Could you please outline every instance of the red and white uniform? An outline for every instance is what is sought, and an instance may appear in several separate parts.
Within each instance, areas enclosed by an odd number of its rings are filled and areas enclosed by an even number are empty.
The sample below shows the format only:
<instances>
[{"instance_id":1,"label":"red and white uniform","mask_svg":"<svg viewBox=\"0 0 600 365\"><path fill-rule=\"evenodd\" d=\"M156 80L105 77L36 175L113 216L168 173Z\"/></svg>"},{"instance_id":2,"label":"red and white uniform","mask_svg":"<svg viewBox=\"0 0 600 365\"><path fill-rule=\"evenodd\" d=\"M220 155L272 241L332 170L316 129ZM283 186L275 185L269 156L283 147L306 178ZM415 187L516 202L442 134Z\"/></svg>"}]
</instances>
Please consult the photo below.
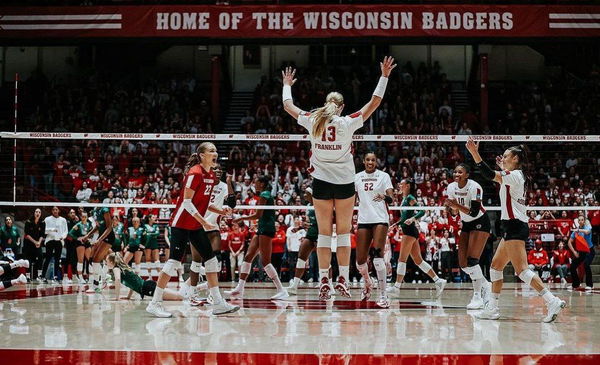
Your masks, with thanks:
<instances>
[{"instance_id":1,"label":"red and white uniform","mask_svg":"<svg viewBox=\"0 0 600 365\"><path fill-rule=\"evenodd\" d=\"M214 186L211 196L209 206L213 206L219 209L223 208L224 201L226 197L228 192L228 188L226 182L219 181L217 185ZM204 217L208 222L216 226L220 214L208 211Z\"/></svg>"},{"instance_id":2,"label":"red and white uniform","mask_svg":"<svg viewBox=\"0 0 600 365\"><path fill-rule=\"evenodd\" d=\"M355 177L355 188L358 194L359 199L358 216L358 224L389 223L389 214L387 205L384 200L377 202L373 201L374 197L379 194L385 195L387 190L393 188L390 176L385 172L376 169L372 174L365 171L359 172Z\"/></svg>"},{"instance_id":3,"label":"red and white uniform","mask_svg":"<svg viewBox=\"0 0 600 365\"><path fill-rule=\"evenodd\" d=\"M522 170L515 170L511 171L505 171L501 172L502 178L502 182L500 186L501 214L501 220L506 220L517 219L525 223L529 221L527 214L525 183L526 179Z\"/></svg>"},{"instance_id":4,"label":"red and white uniform","mask_svg":"<svg viewBox=\"0 0 600 365\"><path fill-rule=\"evenodd\" d=\"M362 113L358 112L347 116L336 116L325 126L324 133L320 136L316 137L312 136L312 130L314 122L314 114L311 118L311 113L305 112L301 112L298 118L298 123L308 130L311 144L309 173L315 178L333 184L349 184L354 182L355 173L355 169L352 152L352 138L355 131L363 126L363 120Z\"/></svg>"},{"instance_id":5,"label":"red and white uniform","mask_svg":"<svg viewBox=\"0 0 600 365\"><path fill-rule=\"evenodd\" d=\"M459 204L471 208L471 201L481 201L483 192L482 188L480 184L468 178L466 185L462 188L459 187L457 182L450 183L447 188L447 195L449 199L456 199ZM480 212L474 218L470 214L466 214L459 210L460 216L462 221L469 222L473 221L481 217L486 212L482 204Z\"/></svg>"},{"instance_id":6,"label":"red and white uniform","mask_svg":"<svg viewBox=\"0 0 600 365\"><path fill-rule=\"evenodd\" d=\"M185 177L182 185L195 191L192 202L198 211L200 215L205 216L214 186L219 182L213 171L207 171L200 165L194 165L189 171ZM177 228L189 230L198 230L203 226L183 208L183 194L178 198L174 214L171 219L170 226Z\"/></svg>"},{"instance_id":7,"label":"red and white uniform","mask_svg":"<svg viewBox=\"0 0 600 365\"><path fill-rule=\"evenodd\" d=\"M237 252L244 243L246 238L246 233L241 231L237 233L236 233L232 231L229 234L229 247L235 252Z\"/></svg>"},{"instance_id":8,"label":"red and white uniform","mask_svg":"<svg viewBox=\"0 0 600 365\"><path fill-rule=\"evenodd\" d=\"M539 249L532 249L528 254L528 263L533 265L540 266L549 264L549 258L546 251L543 249L537 250Z\"/></svg>"}]
</instances>

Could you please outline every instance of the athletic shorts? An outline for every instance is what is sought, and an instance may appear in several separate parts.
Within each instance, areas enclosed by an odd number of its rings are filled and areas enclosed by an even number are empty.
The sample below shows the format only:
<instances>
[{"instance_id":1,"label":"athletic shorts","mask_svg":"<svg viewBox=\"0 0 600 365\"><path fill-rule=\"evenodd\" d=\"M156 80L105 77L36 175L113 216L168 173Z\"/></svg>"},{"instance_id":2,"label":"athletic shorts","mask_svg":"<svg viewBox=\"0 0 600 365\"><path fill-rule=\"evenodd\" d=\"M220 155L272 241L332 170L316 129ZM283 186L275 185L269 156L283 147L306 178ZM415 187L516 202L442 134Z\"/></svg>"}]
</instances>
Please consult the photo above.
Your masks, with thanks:
<instances>
[{"instance_id":1,"label":"athletic shorts","mask_svg":"<svg viewBox=\"0 0 600 365\"><path fill-rule=\"evenodd\" d=\"M143 249L138 245L128 245L127 247L127 251L131 253L134 253L139 251L143 251Z\"/></svg>"},{"instance_id":2,"label":"athletic shorts","mask_svg":"<svg viewBox=\"0 0 600 365\"><path fill-rule=\"evenodd\" d=\"M489 217L485 212L481 217L475 220L469 222L463 221L462 232L479 231L489 233L491 232L491 225Z\"/></svg>"},{"instance_id":3,"label":"athletic shorts","mask_svg":"<svg viewBox=\"0 0 600 365\"><path fill-rule=\"evenodd\" d=\"M73 242L75 243L75 247L85 247L86 249L91 247L91 245L89 241L85 242L82 242L78 240L74 240Z\"/></svg>"},{"instance_id":4,"label":"athletic shorts","mask_svg":"<svg viewBox=\"0 0 600 365\"><path fill-rule=\"evenodd\" d=\"M267 236L271 238L274 238L275 236L275 232L271 231L264 231L259 229L257 232L257 235L260 236Z\"/></svg>"},{"instance_id":5,"label":"athletic shorts","mask_svg":"<svg viewBox=\"0 0 600 365\"><path fill-rule=\"evenodd\" d=\"M147 243L145 246L146 249L152 249L150 250L158 249L158 242L155 242L151 243Z\"/></svg>"},{"instance_id":6,"label":"athletic shorts","mask_svg":"<svg viewBox=\"0 0 600 365\"><path fill-rule=\"evenodd\" d=\"M411 236L412 237L418 239L419 235L419 232L415 224L410 224L412 225L403 225L401 226L403 235Z\"/></svg>"},{"instance_id":7,"label":"athletic shorts","mask_svg":"<svg viewBox=\"0 0 600 365\"><path fill-rule=\"evenodd\" d=\"M335 184L323 181L315 178L312 183L313 195L315 199L327 200L336 199L346 199L355 196L355 183L343 184Z\"/></svg>"},{"instance_id":8,"label":"athletic shorts","mask_svg":"<svg viewBox=\"0 0 600 365\"><path fill-rule=\"evenodd\" d=\"M108 236L107 236L103 242L103 243L108 244L112 246L116 238L114 233L115 232L111 231ZM102 234L103 233L99 233L99 238Z\"/></svg>"},{"instance_id":9,"label":"athletic shorts","mask_svg":"<svg viewBox=\"0 0 600 365\"><path fill-rule=\"evenodd\" d=\"M145 280L142 286L142 293L139 293L141 296L143 300L144 296L152 297L154 293L157 284L155 281L149 280Z\"/></svg>"},{"instance_id":10,"label":"athletic shorts","mask_svg":"<svg viewBox=\"0 0 600 365\"><path fill-rule=\"evenodd\" d=\"M171 227L171 236L170 259L181 261L189 244L191 244L202 256L204 260L208 260L215 256L211 247L211 243L206 233L203 229L193 230L189 230L175 227Z\"/></svg>"},{"instance_id":11,"label":"athletic shorts","mask_svg":"<svg viewBox=\"0 0 600 365\"><path fill-rule=\"evenodd\" d=\"M380 225L387 227L389 227L389 224L387 223L358 223L358 229L369 229L371 230L377 226Z\"/></svg>"},{"instance_id":12,"label":"athletic shorts","mask_svg":"<svg viewBox=\"0 0 600 365\"><path fill-rule=\"evenodd\" d=\"M508 240L517 240L526 241L529 237L529 228L528 224L517 219L513 219L509 220L501 220L501 227L502 237L505 241Z\"/></svg>"},{"instance_id":13,"label":"athletic shorts","mask_svg":"<svg viewBox=\"0 0 600 365\"><path fill-rule=\"evenodd\" d=\"M116 243L117 242L113 243L112 248L111 248L113 252L120 252L122 249L122 242Z\"/></svg>"}]
</instances>

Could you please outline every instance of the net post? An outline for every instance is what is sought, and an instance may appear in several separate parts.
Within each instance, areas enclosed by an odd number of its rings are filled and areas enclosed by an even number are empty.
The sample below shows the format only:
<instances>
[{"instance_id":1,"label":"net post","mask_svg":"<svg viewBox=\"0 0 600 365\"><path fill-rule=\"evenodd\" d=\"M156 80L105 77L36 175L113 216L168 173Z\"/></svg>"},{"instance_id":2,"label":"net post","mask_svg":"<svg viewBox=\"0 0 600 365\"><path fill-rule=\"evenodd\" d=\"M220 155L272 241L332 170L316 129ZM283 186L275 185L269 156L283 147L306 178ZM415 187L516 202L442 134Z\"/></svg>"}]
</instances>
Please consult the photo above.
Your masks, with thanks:
<instances>
[{"instance_id":1,"label":"net post","mask_svg":"<svg viewBox=\"0 0 600 365\"><path fill-rule=\"evenodd\" d=\"M17 140L16 137L13 141L13 203L16 207L16 195L17 173ZM17 134L18 110L18 94L19 74L15 72L14 93L14 133Z\"/></svg>"}]
</instances>

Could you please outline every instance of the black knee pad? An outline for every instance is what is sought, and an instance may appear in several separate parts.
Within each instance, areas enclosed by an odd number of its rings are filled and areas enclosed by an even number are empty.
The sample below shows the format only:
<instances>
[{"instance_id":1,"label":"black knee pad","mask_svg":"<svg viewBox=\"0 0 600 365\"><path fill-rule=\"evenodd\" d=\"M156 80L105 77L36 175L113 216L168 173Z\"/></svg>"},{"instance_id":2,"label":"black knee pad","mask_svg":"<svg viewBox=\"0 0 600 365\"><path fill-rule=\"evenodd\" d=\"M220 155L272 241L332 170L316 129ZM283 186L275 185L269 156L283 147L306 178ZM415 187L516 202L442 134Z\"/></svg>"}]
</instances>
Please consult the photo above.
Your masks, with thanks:
<instances>
[{"instance_id":1,"label":"black knee pad","mask_svg":"<svg viewBox=\"0 0 600 365\"><path fill-rule=\"evenodd\" d=\"M383 254L382 249L378 248L374 248L373 251L373 253L374 257L379 258L383 258Z\"/></svg>"},{"instance_id":2,"label":"black knee pad","mask_svg":"<svg viewBox=\"0 0 600 365\"><path fill-rule=\"evenodd\" d=\"M470 267L479 265L479 259L468 257L467 260L467 266Z\"/></svg>"}]
</instances>

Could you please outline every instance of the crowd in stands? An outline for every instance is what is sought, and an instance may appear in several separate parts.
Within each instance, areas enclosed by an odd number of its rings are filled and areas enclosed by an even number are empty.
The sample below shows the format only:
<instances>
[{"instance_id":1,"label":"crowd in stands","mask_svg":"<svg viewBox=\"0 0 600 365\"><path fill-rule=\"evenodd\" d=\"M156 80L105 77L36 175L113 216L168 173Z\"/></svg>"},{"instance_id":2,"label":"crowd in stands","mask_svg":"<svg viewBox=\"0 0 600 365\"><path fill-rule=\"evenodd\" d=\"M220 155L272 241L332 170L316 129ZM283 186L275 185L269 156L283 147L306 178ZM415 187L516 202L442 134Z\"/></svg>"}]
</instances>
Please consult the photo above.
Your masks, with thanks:
<instances>
[{"instance_id":1,"label":"crowd in stands","mask_svg":"<svg viewBox=\"0 0 600 365\"><path fill-rule=\"evenodd\" d=\"M184 165L195 144L177 141L77 140L18 143L19 173L23 184L45 192L60 201L87 202L93 192L100 195L102 203L173 204L181 193L180 183ZM99 73L89 77L50 82L39 73L24 83L31 113L25 116L25 129L36 131L180 132L185 133L212 132L214 127L206 96L192 77L181 78L151 79L142 83ZM596 133L599 125L596 114L598 78L589 78L585 88L559 93L563 84L547 82L543 86L505 87L501 105L507 105L499 123L490 123L490 129L477 129L477 116L471 113L456 115L451 105L450 83L437 62L430 68L405 63L390 81L387 94L381 108L362 130L366 134L459 134L504 132L503 128L524 128L524 132L549 131L561 132L564 125L574 125L578 130ZM531 182L528 205L539 206L598 206L600 190L600 152L595 144L530 144ZM219 146L225 169L236 179L238 205L252 205L258 202L252 182L259 174L273 176L276 205L304 206L303 192L311 182L308 172L309 143L303 142L258 142L231 146ZM466 162L463 145L427 142L398 142L355 142L355 160L358 172L362 167L361 157L368 151L376 151L379 168L390 174L395 185L403 178L412 177L418 185L417 200L423 206L443 205L446 186L452 181L452 169L458 162ZM357 110L372 93L375 71L367 67L348 70L315 67L299 70L300 79L294 87L294 96L301 107L307 110L319 105L328 90L339 89L346 98L347 112ZM456 216L428 211L421 223L421 244L424 255L441 272L449 276L457 274L456 244L460 223ZM281 85L278 79L262 78L256 88L254 105L241 122L246 133L305 133L302 129L283 112L280 99ZM531 220L542 221L562 218L568 221L565 233L556 232L556 241L562 241L581 211L531 211ZM276 213L283 233L299 218L304 219L304 210L282 209ZM164 225L170 215L169 208L139 211L143 218L154 213ZM497 191L490 185L485 185L484 205L497 205ZM502 152L505 145L490 143L484 149L490 161ZM588 218L597 234L600 223L600 211L590 211ZM126 225L132 210L114 207L113 211ZM391 249L397 253L400 233L394 229L390 233ZM275 253L286 254L285 244ZM555 248L553 243L544 248L551 252ZM483 183L475 172L472 177ZM244 227L252 234L253 226ZM395 210L392 219L398 218Z\"/></svg>"}]
</instances>

